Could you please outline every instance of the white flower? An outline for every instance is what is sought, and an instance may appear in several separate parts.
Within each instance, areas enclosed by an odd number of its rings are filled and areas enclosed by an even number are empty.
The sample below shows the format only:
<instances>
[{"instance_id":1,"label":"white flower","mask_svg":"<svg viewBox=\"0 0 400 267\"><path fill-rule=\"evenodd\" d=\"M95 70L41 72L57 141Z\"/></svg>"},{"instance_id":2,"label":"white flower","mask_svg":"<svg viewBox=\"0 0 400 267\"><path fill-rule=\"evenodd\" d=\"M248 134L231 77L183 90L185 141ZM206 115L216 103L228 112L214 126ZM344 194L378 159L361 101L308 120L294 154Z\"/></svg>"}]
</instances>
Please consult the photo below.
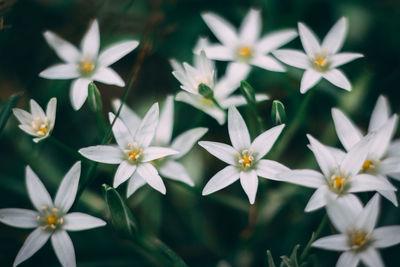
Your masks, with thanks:
<instances>
[{"instance_id":1,"label":"white flower","mask_svg":"<svg viewBox=\"0 0 400 267\"><path fill-rule=\"evenodd\" d=\"M256 9L250 9L243 21L238 32L236 30L233 25L221 17L211 12L202 13L202 18L214 34L221 44L213 44L205 48L206 55L212 59L226 61L234 61L229 64L236 72L245 73L245 77L249 73L252 65L260 67L268 70L281 72L285 70L284 66L268 54L268 53L289 42L297 36L296 30L283 30L274 32L260 37L262 23L261 20L260 10Z\"/></svg>"},{"instance_id":2,"label":"white flower","mask_svg":"<svg viewBox=\"0 0 400 267\"><path fill-rule=\"evenodd\" d=\"M22 228L36 228L26 239L15 260L14 266L18 265L29 258L39 250L47 241L50 237L52 246L62 266L76 266L74 248L71 240L66 231L74 231L85 230L102 226L106 224L103 220L89 215L77 212L67 213L74 202L76 196L81 170L81 163L77 161L67 173L63 179L59 187L53 202L48 192L38 177L28 165L26 168L26 183L30 200L37 211L15 208L0 209L0 222L4 223L11 226Z\"/></svg>"},{"instance_id":3,"label":"white flower","mask_svg":"<svg viewBox=\"0 0 400 267\"><path fill-rule=\"evenodd\" d=\"M181 134L171 141L173 127L174 107L173 98L172 96L168 96L160 113L160 118L158 126L156 130L154 139L152 143L155 145L165 147L170 147L179 152L178 154L168 157L155 160L151 162L161 175L167 178L185 183L190 186L194 186L194 182L190 177L183 165L177 161L179 159L185 155L193 146L208 130L207 128L198 127L187 131ZM125 123L131 132L136 132L140 124L141 120L127 105L123 105L120 115L121 120ZM135 178L129 181L127 189L127 197L133 194L139 188L146 184L145 178L144 180L138 173ZM121 103L118 99L113 102L114 111L118 109Z\"/></svg>"},{"instance_id":4,"label":"white flower","mask_svg":"<svg viewBox=\"0 0 400 267\"><path fill-rule=\"evenodd\" d=\"M367 151L367 156L362 166L361 173L367 173L381 179L387 180L387 175L391 176L396 173L400 174L400 155L394 153L389 153L390 143L395 131L398 119L398 115L393 115L390 119L387 101L384 97L380 97L372 114L369 127L369 133L375 133L372 138L369 151ZM332 113L337 134L345 149L348 151L363 139L363 134L341 110L333 108ZM378 192L383 196L389 200L396 206L398 205L396 194L392 191L383 191L379 190ZM396 174L392 176L396 178Z\"/></svg>"},{"instance_id":5,"label":"white flower","mask_svg":"<svg viewBox=\"0 0 400 267\"><path fill-rule=\"evenodd\" d=\"M130 178L129 184L135 183L135 180L143 178L149 185L163 194L167 192L161 177L159 175L157 170L150 162L171 155L178 154L178 152L169 148L149 146L153 139L158 124L159 112L158 103L155 103L149 110L137 128L128 128L122 120L117 118L112 129L118 146L110 145L98 145L80 149L79 152L88 159L99 162L111 164L120 164L114 177L113 187L117 187ZM115 115L110 112L109 116L110 124L114 121Z\"/></svg>"},{"instance_id":6,"label":"white flower","mask_svg":"<svg viewBox=\"0 0 400 267\"><path fill-rule=\"evenodd\" d=\"M337 67L363 56L362 54L356 53L337 53L342 48L347 32L347 19L343 17L331 28L321 44L315 34L306 26L302 23L298 23L299 32L302 44L306 54L298 50L286 49L278 50L273 52L273 55L283 62L294 67L306 70L301 81L300 92L305 93L323 78L335 85L349 91L351 90L351 85L346 77Z\"/></svg>"},{"instance_id":7,"label":"white flower","mask_svg":"<svg viewBox=\"0 0 400 267\"><path fill-rule=\"evenodd\" d=\"M206 98L198 93L198 86L202 83L206 84L213 92L213 96L222 108L226 109L230 106L239 106L247 104L246 99L240 95L231 95L240 85L240 81L244 79L247 74L239 71L232 65L228 65L225 75L218 80L213 80L212 82L206 83L206 81L211 79L198 79L195 77L205 77L207 72L209 77L215 77L215 70L200 71L208 68L203 66L214 66L213 62L208 60L204 52L199 53L201 54L194 54L194 68L184 62L183 67L175 60L170 61L173 68L174 69L173 74L181 83L181 88L188 92L179 92L176 96L175 100L184 102L204 112L215 119L216 119L219 124L224 124L226 120L226 113L219 108L217 106L211 99ZM256 94L256 101L264 101L268 99L267 94ZM204 46L205 39L199 39L197 46L196 44L195 52ZM205 73L203 75L199 74L203 72Z\"/></svg>"},{"instance_id":8,"label":"white flower","mask_svg":"<svg viewBox=\"0 0 400 267\"><path fill-rule=\"evenodd\" d=\"M365 138L346 153L339 150L334 150L322 144L310 135L307 135L311 145L309 147L312 151L317 161L322 173L309 169L297 170L293 170L279 174L279 177L288 182L308 187L317 189L310 199L305 209L306 213L320 208L327 204L328 199L345 198L349 201L356 201L357 197L350 193L381 190L386 191L396 191L396 188L385 179L367 174L359 174L367 157L371 141L369 136Z\"/></svg>"},{"instance_id":9,"label":"white flower","mask_svg":"<svg viewBox=\"0 0 400 267\"><path fill-rule=\"evenodd\" d=\"M254 204L258 186L258 176L274 180L282 180L277 177L278 173L290 170L278 162L262 159L269 151L279 136L285 125L281 125L271 128L260 135L251 143L249 133L246 125L241 115L235 107L230 107L228 113L228 130L232 146L225 144L216 142L202 141L198 144L210 153L230 165L220 171L211 178L204 188L202 194L207 195L226 187L239 179L242 186L248 197L250 204Z\"/></svg>"},{"instance_id":10,"label":"white flower","mask_svg":"<svg viewBox=\"0 0 400 267\"><path fill-rule=\"evenodd\" d=\"M51 133L54 127L56 115L57 98L51 98L47 105L46 114L34 99L30 99L30 107L31 113L24 110L18 108L14 108L13 111L14 114L21 124L19 125L20 129L31 135L36 137L32 139L36 143L48 137Z\"/></svg>"},{"instance_id":11,"label":"white flower","mask_svg":"<svg viewBox=\"0 0 400 267\"><path fill-rule=\"evenodd\" d=\"M342 200L333 202L327 206L327 212L332 223L340 233L338 234L321 238L315 241L311 246L329 250L340 251L344 251L339 258L336 267L355 267L361 262L370 267L383 267L384 264L377 249L393 246L400 243L400 226L387 226L376 228L379 212L379 195L377 193L367 204L364 209L359 201L351 202L347 202Z\"/></svg>"},{"instance_id":12,"label":"white flower","mask_svg":"<svg viewBox=\"0 0 400 267\"><path fill-rule=\"evenodd\" d=\"M125 83L117 73L108 66L114 63L137 47L139 43L138 41L126 41L115 44L105 49L99 54L100 42L100 36L98 22L94 20L82 40L81 45L81 52L72 44L64 40L54 33L49 31L44 32L44 36L49 45L53 48L56 53L65 63L55 65L46 69L39 74L40 77L51 79L76 79L71 83L70 97L73 108L76 110L80 109L88 96L88 86L91 81L98 81L107 84L115 85L121 87L125 86Z\"/></svg>"}]
</instances>

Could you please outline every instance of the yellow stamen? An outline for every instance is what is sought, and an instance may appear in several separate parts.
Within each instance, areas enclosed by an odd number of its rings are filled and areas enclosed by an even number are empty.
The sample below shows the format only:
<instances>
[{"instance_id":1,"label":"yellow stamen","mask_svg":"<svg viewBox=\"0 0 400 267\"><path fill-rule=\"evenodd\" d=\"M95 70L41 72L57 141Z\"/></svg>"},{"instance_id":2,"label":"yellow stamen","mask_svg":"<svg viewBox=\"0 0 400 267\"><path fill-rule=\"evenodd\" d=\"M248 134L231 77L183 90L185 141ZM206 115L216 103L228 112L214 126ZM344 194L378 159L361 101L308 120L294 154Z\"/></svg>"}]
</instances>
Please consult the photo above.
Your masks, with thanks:
<instances>
[{"instance_id":1,"label":"yellow stamen","mask_svg":"<svg viewBox=\"0 0 400 267\"><path fill-rule=\"evenodd\" d=\"M143 149L138 146L135 144L128 143L129 150L128 148L125 152L127 155L129 160L133 162L134 162L138 161L140 157L141 157L143 153Z\"/></svg>"},{"instance_id":2,"label":"yellow stamen","mask_svg":"<svg viewBox=\"0 0 400 267\"><path fill-rule=\"evenodd\" d=\"M45 221L47 225L54 225L57 221L57 217L54 215L50 215L46 217Z\"/></svg>"},{"instance_id":3,"label":"yellow stamen","mask_svg":"<svg viewBox=\"0 0 400 267\"><path fill-rule=\"evenodd\" d=\"M36 134L41 137L46 135L49 132L50 128L47 118L46 117L43 121L41 118L37 118L32 121L31 125Z\"/></svg>"},{"instance_id":4,"label":"yellow stamen","mask_svg":"<svg viewBox=\"0 0 400 267\"><path fill-rule=\"evenodd\" d=\"M93 61L91 60L81 60L80 64L79 65L79 69L81 73L81 74L86 75L90 74L95 68L95 65Z\"/></svg>"},{"instance_id":5,"label":"yellow stamen","mask_svg":"<svg viewBox=\"0 0 400 267\"><path fill-rule=\"evenodd\" d=\"M339 175L336 174L332 175L330 183L330 188L334 193L338 194L342 193L346 185L348 177L345 177L343 174Z\"/></svg>"},{"instance_id":6,"label":"yellow stamen","mask_svg":"<svg viewBox=\"0 0 400 267\"><path fill-rule=\"evenodd\" d=\"M322 57L318 57L320 58L313 59L315 60L313 61L321 67L323 67L327 62L326 58Z\"/></svg>"},{"instance_id":7,"label":"yellow stamen","mask_svg":"<svg viewBox=\"0 0 400 267\"><path fill-rule=\"evenodd\" d=\"M366 160L363 165L362 168L365 172L366 171L370 169L375 169L376 167L374 163L370 160Z\"/></svg>"},{"instance_id":8,"label":"yellow stamen","mask_svg":"<svg viewBox=\"0 0 400 267\"><path fill-rule=\"evenodd\" d=\"M350 245L353 250L359 250L366 246L370 239L370 235L368 234L363 230L357 230L351 229L349 232L349 241Z\"/></svg>"},{"instance_id":9,"label":"yellow stamen","mask_svg":"<svg viewBox=\"0 0 400 267\"><path fill-rule=\"evenodd\" d=\"M50 208L46 206L42 206L41 209L40 213L36 218L39 223L40 227L40 229L45 230L50 228L50 229L54 230L58 227L64 223L63 216L58 208Z\"/></svg>"},{"instance_id":10,"label":"yellow stamen","mask_svg":"<svg viewBox=\"0 0 400 267\"><path fill-rule=\"evenodd\" d=\"M243 60L247 60L251 58L253 55L253 51L251 47L249 46L244 46L240 47L237 51L237 54L239 58Z\"/></svg>"},{"instance_id":11,"label":"yellow stamen","mask_svg":"<svg viewBox=\"0 0 400 267\"><path fill-rule=\"evenodd\" d=\"M249 168L252 166L254 159L253 155L254 151L252 150L248 151L250 150L244 149L241 154L237 152L235 154L238 158L238 162L241 167L245 169Z\"/></svg>"}]
</instances>

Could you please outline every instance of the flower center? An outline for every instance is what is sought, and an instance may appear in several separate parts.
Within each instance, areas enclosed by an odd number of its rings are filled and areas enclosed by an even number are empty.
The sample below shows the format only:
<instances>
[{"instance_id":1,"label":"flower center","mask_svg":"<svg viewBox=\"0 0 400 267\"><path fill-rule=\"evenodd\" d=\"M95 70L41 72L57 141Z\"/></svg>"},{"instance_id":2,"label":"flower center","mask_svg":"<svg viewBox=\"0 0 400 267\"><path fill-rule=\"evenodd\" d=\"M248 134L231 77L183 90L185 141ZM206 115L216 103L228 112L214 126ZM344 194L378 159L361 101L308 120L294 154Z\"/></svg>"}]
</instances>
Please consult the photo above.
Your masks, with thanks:
<instances>
[{"instance_id":1,"label":"flower center","mask_svg":"<svg viewBox=\"0 0 400 267\"><path fill-rule=\"evenodd\" d=\"M253 155L254 151L252 150L248 151L250 150L244 149L241 154L237 152L234 154L238 157L238 161L239 165L241 168L246 170L252 167L254 159Z\"/></svg>"},{"instance_id":2,"label":"flower center","mask_svg":"<svg viewBox=\"0 0 400 267\"><path fill-rule=\"evenodd\" d=\"M346 186L347 182L347 178L342 175L339 175L336 174L332 175L330 183L330 189L335 193L339 194L343 192Z\"/></svg>"},{"instance_id":3,"label":"flower center","mask_svg":"<svg viewBox=\"0 0 400 267\"><path fill-rule=\"evenodd\" d=\"M311 57L311 62L315 70L322 72L326 71L329 67L329 56L324 52L317 52L315 56Z\"/></svg>"},{"instance_id":4,"label":"flower center","mask_svg":"<svg viewBox=\"0 0 400 267\"><path fill-rule=\"evenodd\" d=\"M41 118L37 118L32 121L31 125L36 134L41 137L46 135L49 131L49 124L47 118L44 119L46 120L42 120Z\"/></svg>"},{"instance_id":5,"label":"flower center","mask_svg":"<svg viewBox=\"0 0 400 267\"><path fill-rule=\"evenodd\" d=\"M239 47L237 51L237 55L240 60L247 61L253 56L253 51L252 47L248 46L241 46L243 47Z\"/></svg>"},{"instance_id":6,"label":"flower center","mask_svg":"<svg viewBox=\"0 0 400 267\"><path fill-rule=\"evenodd\" d=\"M64 222L64 220L62 214L60 210L56 208L52 208L45 206L43 206L40 211L40 213L37 217L37 221L39 222L40 228L40 229L45 230L54 230L61 226Z\"/></svg>"},{"instance_id":7,"label":"flower center","mask_svg":"<svg viewBox=\"0 0 400 267\"><path fill-rule=\"evenodd\" d=\"M80 61L79 65L79 69L80 73L84 76L87 76L91 74L95 68L95 65L93 61L89 59L84 59Z\"/></svg>"},{"instance_id":8,"label":"flower center","mask_svg":"<svg viewBox=\"0 0 400 267\"><path fill-rule=\"evenodd\" d=\"M357 230L351 229L348 234L349 236L349 242L351 249L356 250L360 250L364 248L368 244L372 237L363 230Z\"/></svg>"},{"instance_id":9,"label":"flower center","mask_svg":"<svg viewBox=\"0 0 400 267\"><path fill-rule=\"evenodd\" d=\"M132 162L133 163L137 163L140 158L143 154L143 149L138 146L139 145L129 143L128 145L129 149L125 150L126 155L127 153L128 160Z\"/></svg>"},{"instance_id":10,"label":"flower center","mask_svg":"<svg viewBox=\"0 0 400 267\"><path fill-rule=\"evenodd\" d=\"M362 169L361 171L365 173L367 173L374 174L376 170L376 166L374 162L370 160L366 160L363 164Z\"/></svg>"}]
</instances>

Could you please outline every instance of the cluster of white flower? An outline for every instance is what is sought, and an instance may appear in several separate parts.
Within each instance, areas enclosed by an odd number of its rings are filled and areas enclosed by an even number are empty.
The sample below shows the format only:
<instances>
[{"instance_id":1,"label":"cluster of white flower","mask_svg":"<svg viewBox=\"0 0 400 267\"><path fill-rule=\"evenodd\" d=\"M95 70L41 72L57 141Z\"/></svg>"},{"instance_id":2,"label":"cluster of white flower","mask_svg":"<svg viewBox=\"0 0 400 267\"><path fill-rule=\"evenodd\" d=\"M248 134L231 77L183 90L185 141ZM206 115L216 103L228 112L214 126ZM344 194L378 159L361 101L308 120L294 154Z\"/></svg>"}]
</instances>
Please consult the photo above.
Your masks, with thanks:
<instances>
[{"instance_id":1,"label":"cluster of white flower","mask_svg":"<svg viewBox=\"0 0 400 267\"><path fill-rule=\"evenodd\" d=\"M345 150L329 147L308 135L310 148L322 172L308 169L292 170L278 162L262 158L271 150L284 128L283 123L262 133L252 142L246 123L236 107L249 104L244 96L232 94L249 74L252 65L271 71L283 72L286 68L279 61L305 70L299 92L304 93L324 78L333 84L346 90L352 90L346 76L336 67L363 56L357 53L338 53L344 42L347 30L347 20L343 17L333 26L321 44L313 32L301 22L298 26L298 31L290 29L274 32L260 37L262 23L260 10L250 9L238 31L226 20L213 13L203 13L202 18L221 44L210 44L207 39L200 39L194 50L194 65L186 63L181 64L172 58L173 74L180 83L183 90L175 96L175 100L185 102L201 110L223 124L227 121L228 131L232 146L218 142L202 141L197 143L211 154L229 165L213 176L204 187L202 195L208 195L224 188L239 179L251 205L255 202L259 177L316 188L304 211L308 212L326 206L330 220L341 234L319 239L312 246L333 250L345 251L339 259L337 266L356 266L360 260L369 266L384 266L376 249L400 243L400 226L392 226L375 229L379 208L379 195L375 195L364 208L355 192L376 191L397 206L396 188L390 183L387 176L400 180L400 141L392 141L398 119L398 115L391 115L388 100L381 95L372 114L368 132L365 136L339 109L331 109L337 134ZM129 197L146 184L165 195L166 188L161 176L194 186L194 182L179 161L209 130L201 127L188 130L171 141L174 122L174 96L168 96L160 113L158 103L154 103L142 119L120 100L116 100L112 103L115 113L109 112L109 119L117 145L99 145L81 148L78 153L93 161L119 165L114 176L113 187L117 187L129 179L125 196ZM75 256L73 246L65 230L82 230L105 225L102 220L79 213L66 214L74 202L80 174L80 161L67 173L60 186L53 203L43 185L30 168L26 168L26 182L30 198L37 211L18 209L0 209L0 222L23 228L37 228L26 240L15 261L15 266L29 258L50 238L57 256L63 266L75 266ZM112 46L99 53L100 41L98 22L93 21L81 44L81 51L52 32L45 32L44 36L48 43L65 62L42 71L39 76L51 79L73 79L70 92L72 106L76 110L80 109L88 96L88 86L93 80L122 87L126 84L109 66L138 46L138 41L125 41ZM54 128L56 109L56 98L51 98L45 111L32 99L30 103L31 113L16 108L13 113L21 123L20 129L35 137L33 141L38 142L49 136ZM305 53L289 49L278 49L295 38L299 34ZM214 63L209 59L229 61L225 75L218 79ZM268 96L264 94L255 94L255 102L268 100Z\"/></svg>"}]
</instances>

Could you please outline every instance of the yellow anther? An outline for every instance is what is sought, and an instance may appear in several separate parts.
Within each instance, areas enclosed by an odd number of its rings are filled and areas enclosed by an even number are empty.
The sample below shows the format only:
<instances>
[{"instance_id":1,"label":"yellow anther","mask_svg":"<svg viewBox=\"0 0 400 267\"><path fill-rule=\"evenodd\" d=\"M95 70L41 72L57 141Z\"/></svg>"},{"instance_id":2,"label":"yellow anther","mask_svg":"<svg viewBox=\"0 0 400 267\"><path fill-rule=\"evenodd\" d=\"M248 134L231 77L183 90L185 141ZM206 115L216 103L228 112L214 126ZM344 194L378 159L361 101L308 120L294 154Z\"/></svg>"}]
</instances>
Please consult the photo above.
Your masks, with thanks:
<instances>
[{"instance_id":1,"label":"yellow anther","mask_svg":"<svg viewBox=\"0 0 400 267\"><path fill-rule=\"evenodd\" d=\"M362 167L363 171L366 171L371 169L375 169L376 167L374 163L370 160L366 160L363 165Z\"/></svg>"},{"instance_id":2,"label":"yellow anther","mask_svg":"<svg viewBox=\"0 0 400 267\"><path fill-rule=\"evenodd\" d=\"M81 73L81 74L86 75L90 74L95 68L95 65L93 61L91 60L85 59L87 60L81 60L79 64L79 69Z\"/></svg>"},{"instance_id":3,"label":"yellow anther","mask_svg":"<svg viewBox=\"0 0 400 267\"><path fill-rule=\"evenodd\" d=\"M241 60L246 61L250 59L253 55L253 51L252 47L248 46L241 46L243 47L239 47L237 51L237 57Z\"/></svg>"},{"instance_id":4,"label":"yellow anther","mask_svg":"<svg viewBox=\"0 0 400 267\"><path fill-rule=\"evenodd\" d=\"M47 225L54 225L57 221L57 217L54 215L50 215L46 217L45 221Z\"/></svg>"},{"instance_id":5,"label":"yellow anther","mask_svg":"<svg viewBox=\"0 0 400 267\"><path fill-rule=\"evenodd\" d=\"M63 216L59 209L55 208L51 208L46 206L42 206L40 209L40 213L36 218L39 223L40 227L40 229L45 230L51 228L49 229L55 230L56 228L64 223Z\"/></svg>"},{"instance_id":6,"label":"yellow anther","mask_svg":"<svg viewBox=\"0 0 400 267\"><path fill-rule=\"evenodd\" d=\"M315 59L314 58L314 62L321 67L324 67L326 65L327 61L328 60L324 57L320 57Z\"/></svg>"},{"instance_id":7,"label":"yellow anther","mask_svg":"<svg viewBox=\"0 0 400 267\"><path fill-rule=\"evenodd\" d=\"M128 145L129 149L125 150L126 155L127 153L128 159L129 160L135 162L141 157L143 153L143 149L138 146L135 144L133 144L129 143Z\"/></svg>"},{"instance_id":8,"label":"yellow anther","mask_svg":"<svg viewBox=\"0 0 400 267\"><path fill-rule=\"evenodd\" d=\"M370 239L370 235L368 234L363 230L357 230L351 229L349 232L349 241L350 245L353 250L357 250L361 249L367 244Z\"/></svg>"},{"instance_id":9,"label":"yellow anther","mask_svg":"<svg viewBox=\"0 0 400 267\"><path fill-rule=\"evenodd\" d=\"M44 136L48 133L50 129L49 124L47 119L46 117L43 121L41 118L37 118L32 121L31 125L33 129L39 137L40 136Z\"/></svg>"},{"instance_id":10,"label":"yellow anther","mask_svg":"<svg viewBox=\"0 0 400 267\"><path fill-rule=\"evenodd\" d=\"M253 155L254 151L252 150L248 151L250 150L244 149L241 154L237 152L235 154L238 158L238 162L241 167L245 169L249 168L252 166L254 159Z\"/></svg>"},{"instance_id":11,"label":"yellow anther","mask_svg":"<svg viewBox=\"0 0 400 267\"><path fill-rule=\"evenodd\" d=\"M344 189L346 185L347 181L347 179L343 174L341 175L334 174L331 178L330 187L330 189L334 192L338 194L343 192L341 191L345 190Z\"/></svg>"}]
</instances>

